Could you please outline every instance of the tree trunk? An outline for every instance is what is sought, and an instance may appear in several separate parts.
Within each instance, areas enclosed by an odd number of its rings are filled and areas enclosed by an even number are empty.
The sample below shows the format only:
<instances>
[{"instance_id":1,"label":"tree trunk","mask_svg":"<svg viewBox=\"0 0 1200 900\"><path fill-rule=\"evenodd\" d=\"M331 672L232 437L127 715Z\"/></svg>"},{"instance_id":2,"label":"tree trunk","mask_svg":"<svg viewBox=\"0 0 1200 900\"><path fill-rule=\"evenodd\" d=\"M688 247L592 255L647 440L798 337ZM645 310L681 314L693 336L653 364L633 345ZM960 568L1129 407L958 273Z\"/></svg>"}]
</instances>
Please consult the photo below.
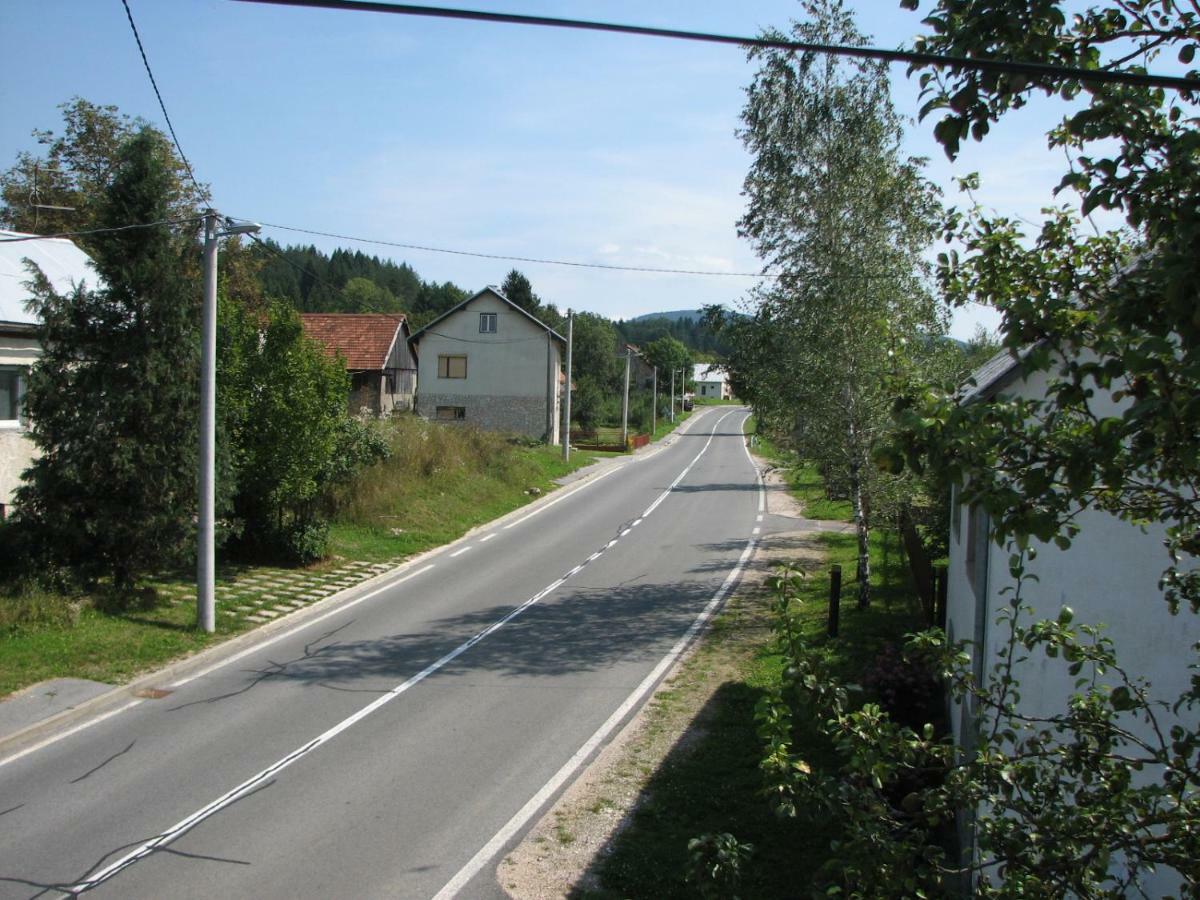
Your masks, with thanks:
<instances>
[{"instance_id":1,"label":"tree trunk","mask_svg":"<svg viewBox=\"0 0 1200 900\"><path fill-rule=\"evenodd\" d=\"M858 544L857 578L858 584L858 608L863 609L868 607L870 600L869 530L864 503L860 463L856 461L850 465L850 491L853 508L853 514Z\"/></svg>"}]
</instances>

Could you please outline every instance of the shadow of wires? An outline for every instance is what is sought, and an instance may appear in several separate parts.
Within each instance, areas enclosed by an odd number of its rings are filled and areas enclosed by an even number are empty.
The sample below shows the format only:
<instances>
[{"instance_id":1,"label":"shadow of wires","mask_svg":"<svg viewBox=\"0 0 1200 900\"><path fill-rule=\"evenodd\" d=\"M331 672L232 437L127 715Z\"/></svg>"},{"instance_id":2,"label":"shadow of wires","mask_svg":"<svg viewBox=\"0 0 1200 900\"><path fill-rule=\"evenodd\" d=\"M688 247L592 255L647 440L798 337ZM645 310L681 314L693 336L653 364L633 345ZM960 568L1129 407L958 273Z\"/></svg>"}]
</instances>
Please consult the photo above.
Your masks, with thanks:
<instances>
[{"instance_id":1,"label":"shadow of wires","mask_svg":"<svg viewBox=\"0 0 1200 900\"><path fill-rule=\"evenodd\" d=\"M516 616L440 668L430 679L479 672L500 677L537 676L550 677L607 668L620 661L656 660L682 635L719 586L720 579L704 576L694 581L663 583L627 583L613 587L594 587L572 582ZM516 604L496 604L474 612L432 620L419 632L349 640L332 630L310 642L299 655L289 659L272 659L260 668L242 670L242 681L211 697L175 706L172 710L218 701L246 693L265 681L284 681L348 692L383 694L510 614Z\"/></svg>"}]
</instances>

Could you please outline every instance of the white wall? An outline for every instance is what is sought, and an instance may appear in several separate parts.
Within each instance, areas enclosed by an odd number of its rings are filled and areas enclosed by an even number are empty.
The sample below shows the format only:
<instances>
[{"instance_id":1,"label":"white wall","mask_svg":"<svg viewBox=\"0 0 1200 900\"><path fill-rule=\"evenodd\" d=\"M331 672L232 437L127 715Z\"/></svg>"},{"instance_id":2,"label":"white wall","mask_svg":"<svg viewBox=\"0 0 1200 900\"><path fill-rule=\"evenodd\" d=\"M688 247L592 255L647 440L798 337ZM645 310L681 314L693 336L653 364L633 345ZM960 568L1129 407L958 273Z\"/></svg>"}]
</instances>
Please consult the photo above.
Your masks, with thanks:
<instances>
[{"instance_id":1,"label":"white wall","mask_svg":"<svg viewBox=\"0 0 1200 900\"><path fill-rule=\"evenodd\" d=\"M1191 684L1189 665L1196 659L1192 646L1200 639L1200 618L1186 610L1171 616L1157 582L1170 561L1164 546L1165 528L1157 524L1142 528L1102 511L1088 511L1078 515L1079 532L1068 550L1031 540L1036 556L1027 563L1027 571L1039 580L1025 583L1020 603L1034 608L1036 619L1055 618L1063 605L1073 608L1076 624L1106 625L1105 634L1114 641L1118 662L1129 672L1149 681L1153 697L1172 702ZM1000 612L1012 603L1009 551L991 542L985 515L956 504L952 508L948 574L947 629L949 640L981 641L983 652L974 662L986 678L1006 649L1010 628L996 623ZM1033 716L1063 711L1075 688L1065 660L1048 658L1041 650L1029 654L1014 673L1021 684L1019 711ZM1046 375L1038 373L1001 391L1008 396L1044 397ZM1153 897L1178 890L1176 876L1164 870L1146 882ZM968 739L969 712L954 704L951 709L951 726L957 741ZM1113 415L1120 411L1109 395L1098 392L1091 406L1099 416ZM966 559L973 530L976 543L975 585ZM1121 723L1136 733L1149 735L1150 727L1133 719ZM1183 718L1195 728L1198 712L1183 710ZM1164 730L1177 720L1163 710Z\"/></svg>"},{"instance_id":2,"label":"white wall","mask_svg":"<svg viewBox=\"0 0 1200 900\"><path fill-rule=\"evenodd\" d=\"M559 342L526 316L492 294L485 293L454 314L438 322L418 338L418 398L445 397L479 398L481 402L497 401L501 398L516 398L526 401L526 406L538 401L543 411L536 433L541 436L548 423L544 412L548 398L552 400L553 415L552 442L557 443L560 429L560 387L557 376L562 367L562 349ZM467 356L467 377L463 379L438 378L438 359L440 355ZM496 333L480 333L480 313L494 313L497 317ZM419 399L419 412L427 417L434 413ZM474 418L468 409L468 420Z\"/></svg>"},{"instance_id":3,"label":"white wall","mask_svg":"<svg viewBox=\"0 0 1200 900\"><path fill-rule=\"evenodd\" d=\"M29 439L23 426L5 423L0 425L0 504L9 505L12 501L12 494L20 482L21 473L29 466L36 454L35 447ZM33 337L0 333L0 365L31 366L41 354L40 345Z\"/></svg>"}]
</instances>

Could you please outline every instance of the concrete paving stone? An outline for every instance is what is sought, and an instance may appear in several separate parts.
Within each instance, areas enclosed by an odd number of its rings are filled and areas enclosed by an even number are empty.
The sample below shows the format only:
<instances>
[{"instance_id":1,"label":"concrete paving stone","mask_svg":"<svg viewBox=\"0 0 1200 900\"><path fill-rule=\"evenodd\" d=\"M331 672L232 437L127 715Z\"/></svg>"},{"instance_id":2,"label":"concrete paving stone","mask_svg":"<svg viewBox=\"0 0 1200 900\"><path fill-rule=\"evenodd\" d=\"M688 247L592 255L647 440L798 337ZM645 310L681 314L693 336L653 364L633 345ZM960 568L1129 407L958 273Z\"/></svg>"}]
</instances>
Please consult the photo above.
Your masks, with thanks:
<instances>
[{"instance_id":1,"label":"concrete paving stone","mask_svg":"<svg viewBox=\"0 0 1200 900\"><path fill-rule=\"evenodd\" d=\"M269 609L277 614L285 614L292 611L290 606L280 604Z\"/></svg>"},{"instance_id":2,"label":"concrete paving stone","mask_svg":"<svg viewBox=\"0 0 1200 900\"><path fill-rule=\"evenodd\" d=\"M257 615L264 616L268 618L275 618L280 614L279 610L273 609L260 609Z\"/></svg>"},{"instance_id":3,"label":"concrete paving stone","mask_svg":"<svg viewBox=\"0 0 1200 900\"><path fill-rule=\"evenodd\" d=\"M257 613L246 616L246 620L258 623L263 623L269 620L271 617L262 613Z\"/></svg>"}]
</instances>

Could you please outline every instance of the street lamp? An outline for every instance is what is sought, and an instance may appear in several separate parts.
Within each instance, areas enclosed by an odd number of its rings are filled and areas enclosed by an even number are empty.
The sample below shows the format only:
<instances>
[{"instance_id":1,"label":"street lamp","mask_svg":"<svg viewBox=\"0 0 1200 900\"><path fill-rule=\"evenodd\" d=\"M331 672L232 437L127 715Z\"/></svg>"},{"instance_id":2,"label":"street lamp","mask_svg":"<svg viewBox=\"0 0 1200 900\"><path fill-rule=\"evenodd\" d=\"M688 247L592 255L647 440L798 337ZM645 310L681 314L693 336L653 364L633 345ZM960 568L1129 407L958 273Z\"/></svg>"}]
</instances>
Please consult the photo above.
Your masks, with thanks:
<instances>
[{"instance_id":1,"label":"street lamp","mask_svg":"<svg viewBox=\"0 0 1200 900\"><path fill-rule=\"evenodd\" d=\"M223 228L219 228L219 213L209 208L205 213L205 258L202 318L202 346L200 388L198 545L197 556L197 616L199 628L210 633L215 630L215 438L217 264L219 239L230 235L258 233L260 226L253 223L238 224L226 218Z\"/></svg>"}]
</instances>

